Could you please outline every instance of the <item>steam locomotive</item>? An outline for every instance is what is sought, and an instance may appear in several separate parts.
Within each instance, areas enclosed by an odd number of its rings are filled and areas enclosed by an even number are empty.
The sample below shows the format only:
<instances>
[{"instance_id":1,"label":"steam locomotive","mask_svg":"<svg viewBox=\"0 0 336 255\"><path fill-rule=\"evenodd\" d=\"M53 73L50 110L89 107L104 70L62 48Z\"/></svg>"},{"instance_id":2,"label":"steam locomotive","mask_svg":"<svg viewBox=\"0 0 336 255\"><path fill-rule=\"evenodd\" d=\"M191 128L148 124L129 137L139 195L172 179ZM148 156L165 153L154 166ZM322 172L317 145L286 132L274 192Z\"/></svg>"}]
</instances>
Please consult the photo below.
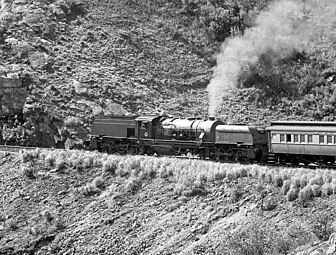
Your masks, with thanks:
<instances>
[{"instance_id":1,"label":"steam locomotive","mask_svg":"<svg viewBox=\"0 0 336 255\"><path fill-rule=\"evenodd\" d=\"M224 162L228 161L243 162L270 162L284 164L290 163L294 165L311 163L320 164L334 164L336 153L336 122L313 122L291 121L280 121L272 122L270 126L227 125L211 116L207 119L195 118L176 118L160 115L152 115L135 117L113 116L97 116L92 125L90 139L88 145L90 149L108 153L160 155L187 155Z\"/></svg>"}]
</instances>

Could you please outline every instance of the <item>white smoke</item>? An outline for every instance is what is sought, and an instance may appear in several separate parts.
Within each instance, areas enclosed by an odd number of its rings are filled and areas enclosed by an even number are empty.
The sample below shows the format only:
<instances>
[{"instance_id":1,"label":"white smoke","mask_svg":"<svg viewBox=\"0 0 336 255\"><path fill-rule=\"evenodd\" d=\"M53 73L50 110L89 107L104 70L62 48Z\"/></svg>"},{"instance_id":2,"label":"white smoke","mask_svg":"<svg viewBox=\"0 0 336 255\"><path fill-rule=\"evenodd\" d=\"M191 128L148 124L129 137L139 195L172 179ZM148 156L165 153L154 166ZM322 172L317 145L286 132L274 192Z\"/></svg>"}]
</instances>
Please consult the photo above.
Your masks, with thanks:
<instances>
[{"instance_id":1,"label":"white smoke","mask_svg":"<svg viewBox=\"0 0 336 255\"><path fill-rule=\"evenodd\" d=\"M272 58L282 58L288 56L295 50L301 50L309 47L309 42L313 39L316 34L321 32L320 29L325 23L336 22L335 13L336 1L332 0L324 0L296 1L285 0L272 3L267 10L261 13L256 19L255 26L246 30L243 35L227 39L223 44L220 52L217 57L217 65L214 70L214 74L209 84L207 89L209 97L209 115L215 115L216 111L220 105L223 97L228 90L237 86L237 82L243 66L247 63L252 64L257 62L260 55L268 52L272 52Z\"/></svg>"}]
</instances>

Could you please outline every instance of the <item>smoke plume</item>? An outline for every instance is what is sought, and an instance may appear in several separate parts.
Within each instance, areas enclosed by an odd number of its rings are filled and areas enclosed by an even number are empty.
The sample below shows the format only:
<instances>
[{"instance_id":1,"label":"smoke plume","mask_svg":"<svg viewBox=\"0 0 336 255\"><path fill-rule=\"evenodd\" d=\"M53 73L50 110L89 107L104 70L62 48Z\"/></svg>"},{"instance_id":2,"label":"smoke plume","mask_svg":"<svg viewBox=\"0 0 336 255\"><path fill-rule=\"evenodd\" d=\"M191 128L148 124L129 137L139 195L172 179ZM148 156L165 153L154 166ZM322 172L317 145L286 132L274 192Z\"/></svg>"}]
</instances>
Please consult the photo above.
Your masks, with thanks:
<instances>
[{"instance_id":1,"label":"smoke plume","mask_svg":"<svg viewBox=\"0 0 336 255\"><path fill-rule=\"evenodd\" d=\"M321 35L321 31L326 34L329 31L322 31L328 23L335 26L336 18L336 1L330 0L298 0L294 1L288 0L282 0L271 4L267 10L263 12L256 18L254 27L246 29L243 35L227 39L221 47L221 50L217 57L217 65L214 70L214 74L209 84L207 89L209 97L209 115L215 115L216 111L220 105L223 97L229 89L237 87L237 81L244 65L257 63L259 57L263 54L272 53L270 57L274 60L288 56L295 51L306 50L310 47L309 42L316 39L316 35Z\"/></svg>"}]
</instances>

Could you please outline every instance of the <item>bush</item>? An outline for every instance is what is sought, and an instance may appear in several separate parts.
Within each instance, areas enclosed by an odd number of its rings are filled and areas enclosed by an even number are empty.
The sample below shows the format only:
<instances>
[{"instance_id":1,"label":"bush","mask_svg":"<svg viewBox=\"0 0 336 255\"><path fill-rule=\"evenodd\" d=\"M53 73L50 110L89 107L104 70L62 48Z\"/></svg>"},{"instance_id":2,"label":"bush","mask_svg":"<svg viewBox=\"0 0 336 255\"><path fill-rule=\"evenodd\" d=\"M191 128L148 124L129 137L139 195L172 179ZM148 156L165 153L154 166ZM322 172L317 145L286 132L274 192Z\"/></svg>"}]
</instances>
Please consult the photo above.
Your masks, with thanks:
<instances>
[{"instance_id":1,"label":"bush","mask_svg":"<svg viewBox=\"0 0 336 255\"><path fill-rule=\"evenodd\" d=\"M314 212L310 221L310 225L314 234L322 241L326 241L328 240L330 235L335 231L333 225L335 218L335 213L333 210L332 212L318 209Z\"/></svg>"},{"instance_id":2,"label":"bush","mask_svg":"<svg viewBox=\"0 0 336 255\"><path fill-rule=\"evenodd\" d=\"M308 230L302 228L301 225L292 225L289 227L282 227L278 231L271 222L266 222L264 218L254 218L242 227L236 229L223 243L221 247L217 250L218 254L256 255L269 254L288 254L298 247L312 242L314 238Z\"/></svg>"},{"instance_id":3,"label":"bush","mask_svg":"<svg viewBox=\"0 0 336 255\"><path fill-rule=\"evenodd\" d=\"M23 165L21 167L22 174L30 179L34 179L36 178L35 173L35 171L31 166Z\"/></svg>"},{"instance_id":4,"label":"bush","mask_svg":"<svg viewBox=\"0 0 336 255\"><path fill-rule=\"evenodd\" d=\"M298 198L299 190L295 188L292 188L288 191L287 196L287 201L293 201L297 199Z\"/></svg>"},{"instance_id":5,"label":"bush","mask_svg":"<svg viewBox=\"0 0 336 255\"><path fill-rule=\"evenodd\" d=\"M301 184L301 183L300 179L293 177L295 178L292 178L291 184L291 188L295 189L299 189Z\"/></svg>"},{"instance_id":6,"label":"bush","mask_svg":"<svg viewBox=\"0 0 336 255\"><path fill-rule=\"evenodd\" d=\"M115 174L116 168L117 170L118 162L110 160L107 161L104 161L102 164L102 169L105 173L106 172L110 173Z\"/></svg>"},{"instance_id":7,"label":"bush","mask_svg":"<svg viewBox=\"0 0 336 255\"><path fill-rule=\"evenodd\" d=\"M241 198L243 195L243 193L239 187L234 187L236 188L232 188L230 192L230 201L233 203L238 202Z\"/></svg>"},{"instance_id":8,"label":"bush","mask_svg":"<svg viewBox=\"0 0 336 255\"><path fill-rule=\"evenodd\" d=\"M272 245L269 241L269 236L268 229L265 228L265 226L261 227L263 225L261 220L256 220L253 222L251 222L237 231L232 234L228 239L227 244L226 244L230 251L233 251L233 254L245 255L260 254L266 254L270 250Z\"/></svg>"},{"instance_id":9,"label":"bush","mask_svg":"<svg viewBox=\"0 0 336 255\"><path fill-rule=\"evenodd\" d=\"M137 177L134 177L130 178L126 184L126 191L131 192L135 192L140 187L141 183L141 178Z\"/></svg>"},{"instance_id":10,"label":"bush","mask_svg":"<svg viewBox=\"0 0 336 255\"><path fill-rule=\"evenodd\" d=\"M275 174L274 181L276 186L278 187L282 187L283 185L283 181L282 177L278 174L276 176Z\"/></svg>"},{"instance_id":11,"label":"bush","mask_svg":"<svg viewBox=\"0 0 336 255\"><path fill-rule=\"evenodd\" d=\"M95 187L100 188L104 186L104 180L103 178L99 176L100 177L96 177L92 182L92 183Z\"/></svg>"},{"instance_id":12,"label":"bush","mask_svg":"<svg viewBox=\"0 0 336 255\"><path fill-rule=\"evenodd\" d=\"M318 197L321 196L322 191L321 193L321 187L318 185L315 184L311 186L314 197Z\"/></svg>"},{"instance_id":13,"label":"bush","mask_svg":"<svg viewBox=\"0 0 336 255\"><path fill-rule=\"evenodd\" d=\"M79 192L86 196L94 195L95 194L100 192L100 189L96 187L96 186L91 183L84 185L83 187L79 188Z\"/></svg>"},{"instance_id":14,"label":"bush","mask_svg":"<svg viewBox=\"0 0 336 255\"><path fill-rule=\"evenodd\" d=\"M323 177L319 175L320 176L316 176L311 179L310 178L309 184L313 186L314 185L323 185L324 181L323 182Z\"/></svg>"},{"instance_id":15,"label":"bush","mask_svg":"<svg viewBox=\"0 0 336 255\"><path fill-rule=\"evenodd\" d=\"M301 189L302 188L306 186L307 186L308 182L307 175L303 175L302 177L301 175L300 184Z\"/></svg>"},{"instance_id":16,"label":"bush","mask_svg":"<svg viewBox=\"0 0 336 255\"><path fill-rule=\"evenodd\" d=\"M283 193L285 196L290 189L291 183L291 181L289 180L285 180L283 184Z\"/></svg>"},{"instance_id":17,"label":"bush","mask_svg":"<svg viewBox=\"0 0 336 255\"><path fill-rule=\"evenodd\" d=\"M313 192L311 186L305 186L301 191L300 189L299 196L299 200L302 202L306 202L313 198Z\"/></svg>"},{"instance_id":18,"label":"bush","mask_svg":"<svg viewBox=\"0 0 336 255\"><path fill-rule=\"evenodd\" d=\"M333 190L331 184L329 183L325 183L322 187L322 195L325 196L329 196L333 194Z\"/></svg>"}]
</instances>

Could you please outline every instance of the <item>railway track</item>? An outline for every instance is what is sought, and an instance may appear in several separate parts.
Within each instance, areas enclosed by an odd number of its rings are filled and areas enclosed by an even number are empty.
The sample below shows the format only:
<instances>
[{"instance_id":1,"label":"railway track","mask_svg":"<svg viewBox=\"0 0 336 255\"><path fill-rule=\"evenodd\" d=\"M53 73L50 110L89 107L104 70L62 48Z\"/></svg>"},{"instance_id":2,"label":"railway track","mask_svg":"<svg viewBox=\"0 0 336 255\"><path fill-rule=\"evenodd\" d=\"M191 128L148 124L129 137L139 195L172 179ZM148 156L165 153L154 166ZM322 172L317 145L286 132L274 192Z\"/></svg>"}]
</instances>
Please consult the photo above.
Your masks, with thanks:
<instances>
[{"instance_id":1,"label":"railway track","mask_svg":"<svg viewBox=\"0 0 336 255\"><path fill-rule=\"evenodd\" d=\"M34 150L38 148L39 147L29 147L21 146L5 145L0 145L0 151L4 152L15 153L19 153L20 150Z\"/></svg>"}]
</instances>

